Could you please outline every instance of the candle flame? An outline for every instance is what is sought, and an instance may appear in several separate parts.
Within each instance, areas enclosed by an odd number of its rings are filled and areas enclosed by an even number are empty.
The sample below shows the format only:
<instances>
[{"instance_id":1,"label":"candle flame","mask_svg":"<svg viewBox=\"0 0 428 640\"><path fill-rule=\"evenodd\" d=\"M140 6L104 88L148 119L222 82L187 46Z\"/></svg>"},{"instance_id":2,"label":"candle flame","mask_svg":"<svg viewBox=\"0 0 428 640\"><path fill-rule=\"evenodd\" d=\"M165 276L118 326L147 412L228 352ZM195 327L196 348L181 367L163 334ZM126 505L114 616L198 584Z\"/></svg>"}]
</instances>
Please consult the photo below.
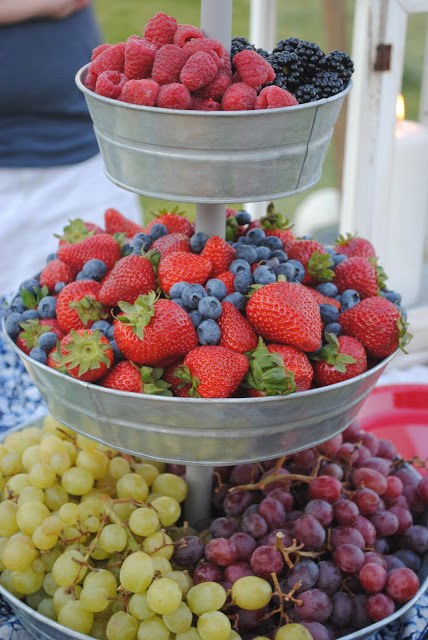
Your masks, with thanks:
<instances>
[{"instance_id":1,"label":"candle flame","mask_svg":"<svg viewBox=\"0 0 428 640\"><path fill-rule=\"evenodd\" d=\"M397 98L396 105L396 114L397 120L401 121L404 120L405 114L405 107L404 98L402 94L399 94Z\"/></svg>"}]
</instances>

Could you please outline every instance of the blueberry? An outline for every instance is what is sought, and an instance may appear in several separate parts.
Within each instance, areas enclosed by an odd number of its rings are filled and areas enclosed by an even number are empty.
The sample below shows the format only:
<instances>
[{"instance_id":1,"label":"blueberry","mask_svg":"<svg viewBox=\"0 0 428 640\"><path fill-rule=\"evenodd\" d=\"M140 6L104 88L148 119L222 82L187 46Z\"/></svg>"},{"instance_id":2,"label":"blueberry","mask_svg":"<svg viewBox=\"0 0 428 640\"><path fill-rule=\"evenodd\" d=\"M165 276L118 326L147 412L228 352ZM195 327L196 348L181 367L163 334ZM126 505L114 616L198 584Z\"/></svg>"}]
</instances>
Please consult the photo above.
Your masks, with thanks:
<instances>
[{"instance_id":1,"label":"blueberry","mask_svg":"<svg viewBox=\"0 0 428 640\"><path fill-rule=\"evenodd\" d=\"M274 250L272 253L272 257L274 257L278 259L280 263L283 263L287 261L288 259L288 257L286 253L282 250Z\"/></svg>"},{"instance_id":2,"label":"blueberry","mask_svg":"<svg viewBox=\"0 0 428 640\"><path fill-rule=\"evenodd\" d=\"M10 304L6 304L6 305L2 307L2 315L5 321L13 312L13 311Z\"/></svg>"},{"instance_id":3,"label":"blueberry","mask_svg":"<svg viewBox=\"0 0 428 640\"><path fill-rule=\"evenodd\" d=\"M184 304L190 309L197 309L199 302L202 298L206 296L206 292L202 285L198 284L189 284L183 289L181 297Z\"/></svg>"},{"instance_id":4,"label":"blueberry","mask_svg":"<svg viewBox=\"0 0 428 640\"><path fill-rule=\"evenodd\" d=\"M150 228L149 233L150 237L154 240L155 240L163 236L168 234L168 230L166 226L164 224L160 223L156 223Z\"/></svg>"},{"instance_id":5,"label":"blueberry","mask_svg":"<svg viewBox=\"0 0 428 640\"><path fill-rule=\"evenodd\" d=\"M328 304L320 304L319 307L320 311L321 319L324 325L337 322L339 315L339 311L336 306Z\"/></svg>"},{"instance_id":6,"label":"blueberry","mask_svg":"<svg viewBox=\"0 0 428 640\"><path fill-rule=\"evenodd\" d=\"M294 260L290 260L285 264L291 264L295 269L295 273L293 277L292 275L292 279L302 282L305 276L305 269L303 265L300 261Z\"/></svg>"},{"instance_id":7,"label":"blueberry","mask_svg":"<svg viewBox=\"0 0 428 640\"><path fill-rule=\"evenodd\" d=\"M197 333L200 345L216 345L219 341L221 336L221 332L219 327L217 323L212 319L206 319L201 322L197 329Z\"/></svg>"},{"instance_id":8,"label":"blueberry","mask_svg":"<svg viewBox=\"0 0 428 640\"><path fill-rule=\"evenodd\" d=\"M269 236L264 239L262 245L266 246L272 250L272 251L277 250L282 250L283 248L283 244L280 239L276 236Z\"/></svg>"},{"instance_id":9,"label":"blueberry","mask_svg":"<svg viewBox=\"0 0 428 640\"><path fill-rule=\"evenodd\" d=\"M28 309L23 312L22 317L23 321L26 321L32 319L38 319L41 317L36 309Z\"/></svg>"},{"instance_id":10,"label":"blueberry","mask_svg":"<svg viewBox=\"0 0 428 640\"><path fill-rule=\"evenodd\" d=\"M46 263L48 263L56 259L57 259L57 253L55 252L47 255L46 259Z\"/></svg>"},{"instance_id":11,"label":"blueberry","mask_svg":"<svg viewBox=\"0 0 428 640\"><path fill-rule=\"evenodd\" d=\"M89 259L83 266L81 273L89 279L94 281L100 282L107 272L107 267L104 261L97 259Z\"/></svg>"},{"instance_id":12,"label":"blueberry","mask_svg":"<svg viewBox=\"0 0 428 640\"><path fill-rule=\"evenodd\" d=\"M220 301L216 298L212 296L206 296L200 300L198 306L198 310L204 318L209 318L214 320L219 318L222 312L222 306Z\"/></svg>"},{"instance_id":13,"label":"blueberry","mask_svg":"<svg viewBox=\"0 0 428 640\"><path fill-rule=\"evenodd\" d=\"M235 306L238 310L243 310L244 306L245 300L244 296L241 293L237 292L233 292L225 297L222 302L229 302Z\"/></svg>"},{"instance_id":14,"label":"blueberry","mask_svg":"<svg viewBox=\"0 0 428 640\"><path fill-rule=\"evenodd\" d=\"M127 242L125 242L122 249L122 257L128 256L129 255L133 253L133 247L131 243Z\"/></svg>"},{"instance_id":15,"label":"blueberry","mask_svg":"<svg viewBox=\"0 0 428 640\"><path fill-rule=\"evenodd\" d=\"M381 295L387 299L393 304L400 304L402 299L402 297L400 293L386 289L380 291Z\"/></svg>"},{"instance_id":16,"label":"blueberry","mask_svg":"<svg viewBox=\"0 0 428 640\"><path fill-rule=\"evenodd\" d=\"M50 351L55 348L57 343L58 337L54 332L51 331L41 334L38 339L38 346L45 351Z\"/></svg>"},{"instance_id":17,"label":"blueberry","mask_svg":"<svg viewBox=\"0 0 428 640\"><path fill-rule=\"evenodd\" d=\"M234 286L235 290L244 295L248 293L250 287L253 283L253 275L246 271L241 271L235 276L234 281Z\"/></svg>"},{"instance_id":18,"label":"blueberry","mask_svg":"<svg viewBox=\"0 0 428 640\"><path fill-rule=\"evenodd\" d=\"M292 280L295 273L295 268L292 266L288 266L287 263L280 263L278 266L274 267L274 271L276 275L276 276L283 275L284 275L289 283Z\"/></svg>"},{"instance_id":19,"label":"blueberry","mask_svg":"<svg viewBox=\"0 0 428 640\"><path fill-rule=\"evenodd\" d=\"M330 282L325 282L318 285L317 284L316 290L323 295L327 297L333 298L338 294L338 290L336 285L334 283Z\"/></svg>"},{"instance_id":20,"label":"blueberry","mask_svg":"<svg viewBox=\"0 0 428 640\"><path fill-rule=\"evenodd\" d=\"M240 259L236 260L235 260L230 264L229 269L234 275L236 275L241 272L244 272L251 273L251 268L249 264L246 260Z\"/></svg>"},{"instance_id":21,"label":"blueberry","mask_svg":"<svg viewBox=\"0 0 428 640\"><path fill-rule=\"evenodd\" d=\"M35 295L36 291L36 290L40 289L40 285L39 281L33 278L34 279L29 279L22 282L19 287L19 292L21 293L23 289L24 289L33 295Z\"/></svg>"},{"instance_id":22,"label":"blueberry","mask_svg":"<svg viewBox=\"0 0 428 640\"><path fill-rule=\"evenodd\" d=\"M185 288L189 283L184 281L180 281L172 285L170 289L169 296L170 294L171 298L181 297L182 293Z\"/></svg>"},{"instance_id":23,"label":"blueberry","mask_svg":"<svg viewBox=\"0 0 428 640\"><path fill-rule=\"evenodd\" d=\"M16 339L21 330L19 323L23 321L23 317L21 313L13 312L5 319L5 327L6 331L10 337L14 340Z\"/></svg>"},{"instance_id":24,"label":"blueberry","mask_svg":"<svg viewBox=\"0 0 428 640\"><path fill-rule=\"evenodd\" d=\"M133 253L141 255L141 249L143 252L147 252L151 246L153 242L153 238L147 234L142 232L139 232L133 236L131 244Z\"/></svg>"},{"instance_id":25,"label":"blueberry","mask_svg":"<svg viewBox=\"0 0 428 640\"><path fill-rule=\"evenodd\" d=\"M352 289L346 289L341 295L341 311L343 312L351 308L360 302L360 297L358 292Z\"/></svg>"},{"instance_id":26,"label":"blueberry","mask_svg":"<svg viewBox=\"0 0 428 640\"><path fill-rule=\"evenodd\" d=\"M115 340L114 339L109 341L113 351L114 361L114 362L118 362L124 360L124 356L118 347Z\"/></svg>"},{"instance_id":27,"label":"blueberry","mask_svg":"<svg viewBox=\"0 0 428 640\"><path fill-rule=\"evenodd\" d=\"M236 213L235 218L237 222L240 226L249 224L251 221L251 216L247 211L243 210L240 210Z\"/></svg>"},{"instance_id":28,"label":"blueberry","mask_svg":"<svg viewBox=\"0 0 428 640\"><path fill-rule=\"evenodd\" d=\"M331 256L335 255L337 253L334 248L326 246L324 247L325 251Z\"/></svg>"},{"instance_id":29,"label":"blueberry","mask_svg":"<svg viewBox=\"0 0 428 640\"><path fill-rule=\"evenodd\" d=\"M250 244L250 240L247 237L243 236L239 236L235 244L235 248L240 245L246 245Z\"/></svg>"},{"instance_id":30,"label":"blueberry","mask_svg":"<svg viewBox=\"0 0 428 640\"><path fill-rule=\"evenodd\" d=\"M66 285L66 283L62 282L57 282L55 285L54 290L56 294L59 294Z\"/></svg>"},{"instance_id":31,"label":"blueberry","mask_svg":"<svg viewBox=\"0 0 428 640\"><path fill-rule=\"evenodd\" d=\"M320 346L315 350L311 352L306 352L306 355L310 358L315 356L319 354L321 351L323 347L323 343L321 342Z\"/></svg>"},{"instance_id":32,"label":"blueberry","mask_svg":"<svg viewBox=\"0 0 428 640\"><path fill-rule=\"evenodd\" d=\"M109 330L110 332L111 324L106 321L102 320L101 320L94 322L91 327L91 330L95 331L96 330L100 330L102 334L106 337L107 337Z\"/></svg>"},{"instance_id":33,"label":"blueberry","mask_svg":"<svg viewBox=\"0 0 428 640\"><path fill-rule=\"evenodd\" d=\"M31 358L40 363L45 364L47 363L47 355L45 351L42 348L38 347L33 347L29 353L30 358Z\"/></svg>"},{"instance_id":34,"label":"blueberry","mask_svg":"<svg viewBox=\"0 0 428 640\"><path fill-rule=\"evenodd\" d=\"M209 280L206 284L206 291L209 296L213 296L219 300L221 300L227 295L227 291L226 286L222 280L213 278Z\"/></svg>"},{"instance_id":35,"label":"blueberry","mask_svg":"<svg viewBox=\"0 0 428 640\"><path fill-rule=\"evenodd\" d=\"M235 247L235 243L236 244L234 241L230 240L228 240L227 243L229 246L234 247Z\"/></svg>"},{"instance_id":36,"label":"blueberry","mask_svg":"<svg viewBox=\"0 0 428 640\"><path fill-rule=\"evenodd\" d=\"M115 326L111 324L105 335L105 336L111 343L114 339L114 332Z\"/></svg>"},{"instance_id":37,"label":"blueberry","mask_svg":"<svg viewBox=\"0 0 428 640\"><path fill-rule=\"evenodd\" d=\"M334 299L338 301L339 302L341 302L341 295L339 294L335 296L334 295Z\"/></svg>"},{"instance_id":38,"label":"blueberry","mask_svg":"<svg viewBox=\"0 0 428 640\"><path fill-rule=\"evenodd\" d=\"M240 245L236 250L236 260L241 259L247 261L250 265L258 261L256 249L252 246L248 245Z\"/></svg>"},{"instance_id":39,"label":"blueberry","mask_svg":"<svg viewBox=\"0 0 428 640\"><path fill-rule=\"evenodd\" d=\"M332 255L332 259L334 264L333 268L335 267L342 262L346 260L347 260L347 256L343 254L337 253L336 253Z\"/></svg>"},{"instance_id":40,"label":"blueberry","mask_svg":"<svg viewBox=\"0 0 428 640\"><path fill-rule=\"evenodd\" d=\"M304 277L304 269L303 265L299 262L294 260L289 261L281 264L274 268L276 275L284 275L289 282L301 282Z\"/></svg>"},{"instance_id":41,"label":"blueberry","mask_svg":"<svg viewBox=\"0 0 428 640\"><path fill-rule=\"evenodd\" d=\"M275 272L271 269L265 265L261 265L255 269L253 276L254 276L254 283L264 285L271 283L276 282L277 278Z\"/></svg>"},{"instance_id":42,"label":"blueberry","mask_svg":"<svg viewBox=\"0 0 428 640\"><path fill-rule=\"evenodd\" d=\"M76 276L75 280L77 281L86 280L88 279L82 271L80 271Z\"/></svg>"},{"instance_id":43,"label":"blueberry","mask_svg":"<svg viewBox=\"0 0 428 640\"><path fill-rule=\"evenodd\" d=\"M258 246L261 245L266 236L264 231L261 228L257 227L248 231L246 235L247 240L252 244L254 244Z\"/></svg>"},{"instance_id":44,"label":"blueberry","mask_svg":"<svg viewBox=\"0 0 428 640\"><path fill-rule=\"evenodd\" d=\"M273 257L266 261L265 265L271 269L274 270L280 265L280 260L279 262L278 258Z\"/></svg>"},{"instance_id":45,"label":"blueberry","mask_svg":"<svg viewBox=\"0 0 428 640\"><path fill-rule=\"evenodd\" d=\"M201 313L197 310L193 310L188 313L190 318L195 329L197 329L199 325L200 325L202 321L202 317Z\"/></svg>"},{"instance_id":46,"label":"blueberry","mask_svg":"<svg viewBox=\"0 0 428 640\"><path fill-rule=\"evenodd\" d=\"M342 333L342 328L340 324L336 322L332 322L325 325L324 330L337 336L340 336Z\"/></svg>"},{"instance_id":47,"label":"blueberry","mask_svg":"<svg viewBox=\"0 0 428 640\"><path fill-rule=\"evenodd\" d=\"M10 305L13 312L19 313L22 314L26 309L26 307L23 302L21 297L20 296L16 296L12 301Z\"/></svg>"},{"instance_id":48,"label":"blueberry","mask_svg":"<svg viewBox=\"0 0 428 640\"><path fill-rule=\"evenodd\" d=\"M256 247L257 259L257 261L267 260L271 257L272 253L272 251L267 247L262 245Z\"/></svg>"},{"instance_id":49,"label":"blueberry","mask_svg":"<svg viewBox=\"0 0 428 640\"><path fill-rule=\"evenodd\" d=\"M177 304L182 308L186 310L187 310L187 307L183 301L181 297L175 297L171 298L171 301Z\"/></svg>"},{"instance_id":50,"label":"blueberry","mask_svg":"<svg viewBox=\"0 0 428 640\"><path fill-rule=\"evenodd\" d=\"M57 301L55 297L51 296L46 296L39 302L38 307L38 311L41 318L50 318L48 319L56 318L56 303Z\"/></svg>"},{"instance_id":51,"label":"blueberry","mask_svg":"<svg viewBox=\"0 0 428 640\"><path fill-rule=\"evenodd\" d=\"M198 254L202 251L206 244L208 240L208 235L203 232L196 232L190 239L190 245L193 252Z\"/></svg>"}]
</instances>

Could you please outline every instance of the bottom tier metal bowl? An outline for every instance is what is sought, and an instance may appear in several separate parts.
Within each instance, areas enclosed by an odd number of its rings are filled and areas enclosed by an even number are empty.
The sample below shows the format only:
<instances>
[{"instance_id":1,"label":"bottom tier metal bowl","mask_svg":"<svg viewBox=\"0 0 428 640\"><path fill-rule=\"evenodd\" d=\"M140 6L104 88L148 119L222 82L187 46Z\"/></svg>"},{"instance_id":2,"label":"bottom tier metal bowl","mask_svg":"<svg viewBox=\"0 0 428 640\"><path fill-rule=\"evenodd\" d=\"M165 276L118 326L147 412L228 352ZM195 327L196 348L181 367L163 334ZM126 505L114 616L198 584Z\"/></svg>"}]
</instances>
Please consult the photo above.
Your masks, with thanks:
<instances>
[{"instance_id":1,"label":"bottom tier metal bowl","mask_svg":"<svg viewBox=\"0 0 428 640\"><path fill-rule=\"evenodd\" d=\"M33 360L23 353L5 333L9 346L20 358L53 415L67 426L104 444L129 453L180 464L223 465L268 459L314 446L332 437L346 428L355 418L365 399L396 352L365 373L342 383L281 397L214 399L191 399L120 392L71 378Z\"/></svg>"}]
</instances>

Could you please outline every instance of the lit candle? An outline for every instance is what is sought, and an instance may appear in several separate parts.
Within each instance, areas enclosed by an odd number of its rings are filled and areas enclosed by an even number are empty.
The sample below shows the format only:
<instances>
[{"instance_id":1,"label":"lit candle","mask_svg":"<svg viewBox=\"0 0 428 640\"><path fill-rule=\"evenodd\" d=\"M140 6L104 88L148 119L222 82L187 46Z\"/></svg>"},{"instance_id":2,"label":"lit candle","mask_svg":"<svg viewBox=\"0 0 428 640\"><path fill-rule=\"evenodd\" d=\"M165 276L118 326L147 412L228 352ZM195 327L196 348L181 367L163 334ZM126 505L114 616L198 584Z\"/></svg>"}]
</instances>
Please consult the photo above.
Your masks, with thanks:
<instances>
[{"instance_id":1,"label":"lit candle","mask_svg":"<svg viewBox=\"0 0 428 640\"><path fill-rule=\"evenodd\" d=\"M428 129L419 123L404 119L404 99L400 95L397 100L397 115L390 187L390 208L387 229L383 230L387 237L385 254L382 258L381 263L389 277L387 284L388 288L398 291L402 294L404 306L410 306L418 300L421 281L424 249L424 232L426 215L428 204Z\"/></svg>"}]
</instances>

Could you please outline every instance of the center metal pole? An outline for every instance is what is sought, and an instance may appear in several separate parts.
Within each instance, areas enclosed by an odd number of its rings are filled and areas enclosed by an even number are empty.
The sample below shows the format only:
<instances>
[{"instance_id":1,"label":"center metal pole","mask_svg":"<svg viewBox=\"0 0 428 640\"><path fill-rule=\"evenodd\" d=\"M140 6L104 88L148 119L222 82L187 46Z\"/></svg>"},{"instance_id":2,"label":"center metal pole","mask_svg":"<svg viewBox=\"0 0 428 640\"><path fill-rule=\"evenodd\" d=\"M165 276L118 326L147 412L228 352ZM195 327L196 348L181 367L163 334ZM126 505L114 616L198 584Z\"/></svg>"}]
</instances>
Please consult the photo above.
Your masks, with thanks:
<instances>
[{"instance_id":1,"label":"center metal pole","mask_svg":"<svg viewBox=\"0 0 428 640\"><path fill-rule=\"evenodd\" d=\"M191 524L195 524L200 521L205 520L211 517L211 498L213 479L213 467L191 464L186 466L186 482L188 486L188 493L185 503L185 520Z\"/></svg>"}]
</instances>

